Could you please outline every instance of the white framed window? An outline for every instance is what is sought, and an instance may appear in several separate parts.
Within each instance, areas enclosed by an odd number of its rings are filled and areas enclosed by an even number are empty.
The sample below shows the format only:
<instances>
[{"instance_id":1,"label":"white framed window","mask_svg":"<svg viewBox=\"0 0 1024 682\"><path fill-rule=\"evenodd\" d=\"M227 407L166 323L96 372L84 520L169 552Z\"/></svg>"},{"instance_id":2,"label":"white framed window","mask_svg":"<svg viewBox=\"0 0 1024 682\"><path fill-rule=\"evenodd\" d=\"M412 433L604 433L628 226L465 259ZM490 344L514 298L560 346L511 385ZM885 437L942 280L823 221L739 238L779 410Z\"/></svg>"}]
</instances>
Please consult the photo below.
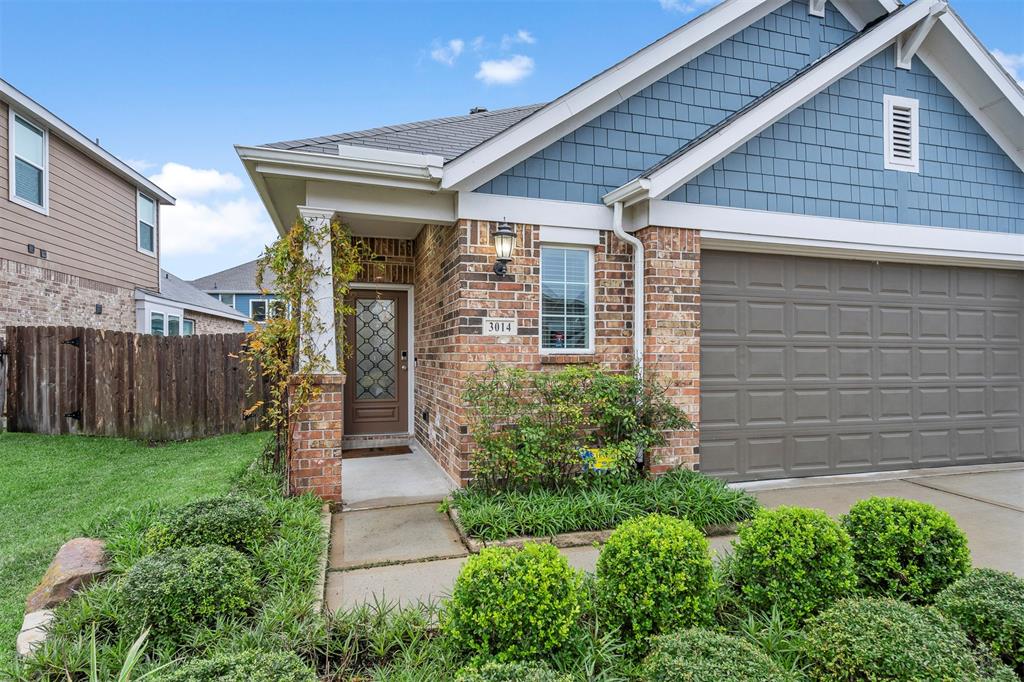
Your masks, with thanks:
<instances>
[{"instance_id":1,"label":"white framed window","mask_svg":"<svg viewBox=\"0 0 1024 682\"><path fill-rule=\"evenodd\" d=\"M48 133L47 129L16 113L13 107L9 107L9 168L10 172L9 193L11 201L41 213L48 214Z\"/></svg>"},{"instance_id":2,"label":"white framed window","mask_svg":"<svg viewBox=\"0 0 1024 682\"><path fill-rule=\"evenodd\" d=\"M540 344L542 353L592 353L594 349L594 286L593 249L558 245L541 245L541 294Z\"/></svg>"},{"instance_id":3,"label":"white framed window","mask_svg":"<svg viewBox=\"0 0 1024 682\"><path fill-rule=\"evenodd\" d=\"M156 200L138 191L137 198L137 248L141 252L155 257L158 237L158 208Z\"/></svg>"},{"instance_id":4,"label":"white framed window","mask_svg":"<svg viewBox=\"0 0 1024 682\"><path fill-rule=\"evenodd\" d=\"M166 336L181 336L181 318L177 316L169 315L167 317L167 321Z\"/></svg>"},{"instance_id":5,"label":"white framed window","mask_svg":"<svg viewBox=\"0 0 1024 682\"><path fill-rule=\"evenodd\" d=\"M152 312L150 318L150 334L157 336L165 336L165 315L162 313Z\"/></svg>"},{"instance_id":6,"label":"white framed window","mask_svg":"<svg viewBox=\"0 0 1024 682\"><path fill-rule=\"evenodd\" d=\"M221 293L219 294L214 294L214 297L218 299L221 302L229 306L234 307L235 303L235 294L231 293L225 294Z\"/></svg>"},{"instance_id":7,"label":"white framed window","mask_svg":"<svg viewBox=\"0 0 1024 682\"><path fill-rule=\"evenodd\" d=\"M269 314L271 318L276 319L287 317L290 309L286 301L279 299L271 299L269 302Z\"/></svg>"},{"instance_id":8,"label":"white framed window","mask_svg":"<svg viewBox=\"0 0 1024 682\"><path fill-rule=\"evenodd\" d=\"M249 317L255 322L263 322L267 319L268 305L268 301L265 299L251 299L249 305Z\"/></svg>"},{"instance_id":9,"label":"white framed window","mask_svg":"<svg viewBox=\"0 0 1024 682\"><path fill-rule=\"evenodd\" d=\"M191 335L192 332L184 333L185 328L182 317L178 315L154 311L150 313L150 334L157 336L176 336ZM190 320L185 320L185 322L192 322L192 328L194 331L194 323Z\"/></svg>"},{"instance_id":10,"label":"white framed window","mask_svg":"<svg viewBox=\"0 0 1024 682\"><path fill-rule=\"evenodd\" d=\"M182 321L182 336L191 336L195 334L195 321L192 319L184 318Z\"/></svg>"},{"instance_id":11,"label":"white framed window","mask_svg":"<svg viewBox=\"0 0 1024 682\"><path fill-rule=\"evenodd\" d=\"M883 96L884 132L884 169L911 172L919 172L919 103L917 99L888 95Z\"/></svg>"}]
</instances>

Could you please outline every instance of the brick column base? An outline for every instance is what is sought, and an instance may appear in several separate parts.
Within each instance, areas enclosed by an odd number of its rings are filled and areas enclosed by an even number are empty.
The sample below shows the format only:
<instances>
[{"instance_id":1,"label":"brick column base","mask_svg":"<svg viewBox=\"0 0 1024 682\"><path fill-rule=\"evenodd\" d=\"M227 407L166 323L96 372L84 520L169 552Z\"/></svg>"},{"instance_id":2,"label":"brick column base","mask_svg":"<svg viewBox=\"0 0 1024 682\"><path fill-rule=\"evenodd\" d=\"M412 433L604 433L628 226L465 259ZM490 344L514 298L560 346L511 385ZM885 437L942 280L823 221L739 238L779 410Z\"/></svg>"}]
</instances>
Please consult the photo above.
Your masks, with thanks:
<instances>
[{"instance_id":1,"label":"brick column base","mask_svg":"<svg viewBox=\"0 0 1024 682\"><path fill-rule=\"evenodd\" d=\"M650 226L635 232L645 246L645 369L666 387L666 393L699 428L700 385L700 236L697 230ZM678 467L696 468L699 461L699 429L668 434L668 444L647 454L646 464L651 474L659 474Z\"/></svg>"},{"instance_id":2,"label":"brick column base","mask_svg":"<svg viewBox=\"0 0 1024 682\"><path fill-rule=\"evenodd\" d=\"M313 383L321 392L302 408L290 425L288 449L288 488L290 494L295 495L311 492L327 502L340 504L342 500L342 455L344 374L321 374L312 377ZM293 377L292 382L298 382L298 377Z\"/></svg>"}]
</instances>

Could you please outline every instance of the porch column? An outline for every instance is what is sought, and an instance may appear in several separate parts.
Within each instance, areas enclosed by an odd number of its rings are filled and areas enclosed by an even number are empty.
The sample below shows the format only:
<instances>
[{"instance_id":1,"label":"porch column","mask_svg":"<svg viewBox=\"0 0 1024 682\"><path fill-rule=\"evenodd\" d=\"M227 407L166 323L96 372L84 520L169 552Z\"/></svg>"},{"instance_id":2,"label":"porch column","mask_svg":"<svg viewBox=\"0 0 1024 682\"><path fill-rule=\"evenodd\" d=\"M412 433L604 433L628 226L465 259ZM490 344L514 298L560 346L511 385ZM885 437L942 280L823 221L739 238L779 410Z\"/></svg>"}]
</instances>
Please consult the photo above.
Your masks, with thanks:
<instances>
[{"instance_id":1,"label":"porch column","mask_svg":"<svg viewBox=\"0 0 1024 682\"><path fill-rule=\"evenodd\" d=\"M314 358L320 357L318 372L309 378L317 396L302 407L290 421L288 469L289 493L297 495L310 492L331 503L340 504L342 499L343 386L346 377L338 371L333 278L331 274L331 244L328 236L320 242L306 244L304 254L307 260L328 273L320 276L313 282L309 299L300 303L311 308L318 323L313 327L301 330L299 353L304 363ZM300 216L309 223L321 227L329 225L333 211L300 207ZM292 392L301 377L295 376L292 381Z\"/></svg>"}]
</instances>

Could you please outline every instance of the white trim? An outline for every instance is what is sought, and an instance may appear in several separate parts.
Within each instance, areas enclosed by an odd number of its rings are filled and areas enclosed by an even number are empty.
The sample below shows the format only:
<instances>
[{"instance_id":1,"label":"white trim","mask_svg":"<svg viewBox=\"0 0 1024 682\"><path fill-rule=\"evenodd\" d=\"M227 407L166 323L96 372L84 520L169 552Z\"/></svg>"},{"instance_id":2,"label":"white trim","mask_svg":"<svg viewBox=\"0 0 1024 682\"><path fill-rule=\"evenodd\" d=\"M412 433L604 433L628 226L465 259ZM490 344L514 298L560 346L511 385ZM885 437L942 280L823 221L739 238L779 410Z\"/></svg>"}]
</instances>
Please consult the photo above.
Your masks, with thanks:
<instances>
[{"instance_id":1,"label":"white trim","mask_svg":"<svg viewBox=\"0 0 1024 682\"><path fill-rule=\"evenodd\" d=\"M134 297L137 303L142 302L149 303L155 305L189 310L221 318L244 322L248 322L249 318L245 314L236 311L235 315L226 314L222 311L197 305L190 302L177 301L140 289L136 289Z\"/></svg>"},{"instance_id":2,"label":"white trim","mask_svg":"<svg viewBox=\"0 0 1024 682\"><path fill-rule=\"evenodd\" d=\"M196 320L193 318L183 317L181 323L181 336L191 336L196 335ZM192 329L191 333L187 334L185 332L185 324L192 324Z\"/></svg>"},{"instance_id":3,"label":"white trim","mask_svg":"<svg viewBox=\"0 0 1024 682\"><path fill-rule=\"evenodd\" d=\"M575 88L513 126L445 165L442 187L460 190L472 190L640 91L786 3L786 0L727 0Z\"/></svg>"},{"instance_id":4,"label":"white trim","mask_svg":"<svg viewBox=\"0 0 1024 682\"><path fill-rule=\"evenodd\" d=\"M702 247L773 251L811 255L838 255L879 260L1024 269L1024 235L973 230L940 228L720 207L659 200L650 202L651 224L701 230Z\"/></svg>"},{"instance_id":5,"label":"white trim","mask_svg":"<svg viewBox=\"0 0 1024 682\"><path fill-rule=\"evenodd\" d=\"M141 191L137 191L136 202L135 224L137 237L137 250L141 253L157 258L159 243L159 215L160 205L158 201ZM152 227L153 231L153 250L148 250L142 247L141 240L141 228L142 220L138 210L140 198L144 198L152 202L154 206L154 213L155 223Z\"/></svg>"},{"instance_id":6,"label":"white trim","mask_svg":"<svg viewBox=\"0 0 1024 682\"><path fill-rule=\"evenodd\" d=\"M337 180L401 186L401 180L410 188L437 189L442 174L443 158L439 156L377 149L369 147L339 145L339 154L328 154L270 148L235 145L236 151L244 163L254 164L257 171L266 175L275 175L313 179Z\"/></svg>"},{"instance_id":7,"label":"white trim","mask_svg":"<svg viewBox=\"0 0 1024 682\"><path fill-rule=\"evenodd\" d=\"M907 35L896 40L896 67L906 70L911 70L913 57L921 46L931 29L948 9L948 4L943 0L932 5L929 15L923 20Z\"/></svg>"},{"instance_id":8,"label":"white trim","mask_svg":"<svg viewBox=\"0 0 1024 682\"><path fill-rule=\"evenodd\" d=\"M611 229L612 212L606 207L599 204L528 198L461 191L457 194L456 218L494 221L499 220L506 220L513 223L604 230Z\"/></svg>"},{"instance_id":9,"label":"white trim","mask_svg":"<svg viewBox=\"0 0 1024 682\"><path fill-rule=\"evenodd\" d=\"M265 298L255 298L249 300L249 313L248 320L255 322L264 322L269 319L269 303L271 299ZM253 313L253 303L260 303L264 304L264 318L261 320L256 320Z\"/></svg>"},{"instance_id":10,"label":"white trim","mask_svg":"<svg viewBox=\"0 0 1024 682\"><path fill-rule=\"evenodd\" d=\"M599 230L581 229L575 228L540 225L540 239L541 243L574 245L583 246L596 246L600 244L601 234Z\"/></svg>"},{"instance_id":11,"label":"white trim","mask_svg":"<svg viewBox=\"0 0 1024 682\"><path fill-rule=\"evenodd\" d=\"M407 363L408 384L407 433L414 434L415 426L415 377L416 357L414 327L415 295L415 286L408 284L373 283L357 283L353 282L348 287L353 290L376 290L403 291L407 292L407 350L408 354ZM367 435L392 435L390 434L359 434L360 437Z\"/></svg>"},{"instance_id":12,"label":"white trim","mask_svg":"<svg viewBox=\"0 0 1024 682\"><path fill-rule=\"evenodd\" d=\"M886 94L883 97L883 135L884 169L889 170L908 172L919 172L920 162L919 103L917 99ZM908 110L909 114L910 137L909 141L911 157L910 159L897 158L894 152L894 121L895 111L897 107Z\"/></svg>"},{"instance_id":13,"label":"white trim","mask_svg":"<svg viewBox=\"0 0 1024 682\"><path fill-rule=\"evenodd\" d=\"M808 0L808 14L812 16L821 17L825 17L825 10L826 0Z\"/></svg>"},{"instance_id":14,"label":"white trim","mask_svg":"<svg viewBox=\"0 0 1024 682\"><path fill-rule=\"evenodd\" d=\"M889 17L854 42L776 91L758 105L738 115L729 125L647 176L650 182L648 194L651 198L661 199L798 107L892 43L896 37L928 15L932 8L930 4L915 2ZM606 203L618 193L626 191L629 183L604 196Z\"/></svg>"},{"instance_id":15,"label":"white trim","mask_svg":"<svg viewBox=\"0 0 1024 682\"><path fill-rule=\"evenodd\" d=\"M588 332L588 346L584 348L544 348L543 343L543 257L541 253L538 269L538 295L539 299L538 316L538 347L541 355L583 355L594 354L596 346L595 337L595 299L596 277L594 268L595 264L595 248L573 244L557 243L541 243L539 248L554 248L577 251L585 251L588 255Z\"/></svg>"},{"instance_id":16,"label":"white trim","mask_svg":"<svg viewBox=\"0 0 1024 682\"><path fill-rule=\"evenodd\" d=\"M12 202L44 215L49 216L49 130L47 126L29 115L23 114L16 110L14 106L9 106L8 129L9 162L8 169L9 198ZM22 160L41 171L42 177L42 204L36 204L16 194L16 121L20 117L27 125L38 130L42 137L42 168L24 158Z\"/></svg>"},{"instance_id":17,"label":"white trim","mask_svg":"<svg viewBox=\"0 0 1024 682\"><path fill-rule=\"evenodd\" d=\"M7 101L9 105L28 112L30 116L45 123L46 127L59 133L61 137L86 154L133 185L146 190L157 197L163 204L174 205L175 199L145 177L89 139L61 119L2 79L0 79L0 99Z\"/></svg>"}]
</instances>

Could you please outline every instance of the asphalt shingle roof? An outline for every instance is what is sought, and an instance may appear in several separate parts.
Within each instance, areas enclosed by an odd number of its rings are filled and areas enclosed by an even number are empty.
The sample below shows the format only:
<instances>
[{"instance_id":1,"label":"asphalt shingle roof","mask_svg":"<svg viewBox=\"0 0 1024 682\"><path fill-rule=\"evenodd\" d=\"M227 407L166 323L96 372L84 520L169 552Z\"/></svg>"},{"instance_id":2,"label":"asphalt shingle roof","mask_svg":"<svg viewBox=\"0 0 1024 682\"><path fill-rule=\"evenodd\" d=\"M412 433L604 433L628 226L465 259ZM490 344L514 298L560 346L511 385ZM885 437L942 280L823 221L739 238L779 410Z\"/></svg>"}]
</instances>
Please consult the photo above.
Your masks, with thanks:
<instances>
[{"instance_id":1,"label":"asphalt shingle roof","mask_svg":"<svg viewBox=\"0 0 1024 682\"><path fill-rule=\"evenodd\" d=\"M246 317L233 308L224 304L190 284L165 270L160 269L160 286L159 297L180 304L186 308L202 308L206 312L217 315L231 317L236 319Z\"/></svg>"},{"instance_id":2,"label":"asphalt shingle roof","mask_svg":"<svg viewBox=\"0 0 1024 682\"><path fill-rule=\"evenodd\" d=\"M441 155L446 162L457 157L517 123L542 108L544 104L530 105L452 117L434 119L312 138L271 143L262 146L271 148L329 154L338 154L337 144L364 146L388 150Z\"/></svg>"},{"instance_id":3,"label":"asphalt shingle roof","mask_svg":"<svg viewBox=\"0 0 1024 682\"><path fill-rule=\"evenodd\" d=\"M193 280L191 285L205 292L242 293L262 293L256 286L257 259L248 262ZM264 287L272 290L274 282L274 276L272 272L264 271Z\"/></svg>"}]
</instances>

